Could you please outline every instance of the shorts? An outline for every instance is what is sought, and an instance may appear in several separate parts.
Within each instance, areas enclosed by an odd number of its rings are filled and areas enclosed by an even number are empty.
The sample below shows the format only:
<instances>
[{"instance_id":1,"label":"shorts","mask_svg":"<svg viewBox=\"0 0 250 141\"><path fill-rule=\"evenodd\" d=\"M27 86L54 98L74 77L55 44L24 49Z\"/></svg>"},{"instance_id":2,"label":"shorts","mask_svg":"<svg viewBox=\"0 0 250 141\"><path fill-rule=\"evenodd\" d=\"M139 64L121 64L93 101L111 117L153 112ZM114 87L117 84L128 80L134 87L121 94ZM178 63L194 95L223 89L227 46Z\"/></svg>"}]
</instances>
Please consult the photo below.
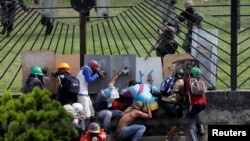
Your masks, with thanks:
<instances>
[{"instance_id":1,"label":"shorts","mask_svg":"<svg viewBox=\"0 0 250 141\"><path fill-rule=\"evenodd\" d=\"M83 105L83 109L85 117L87 118L94 117L95 115L95 113L93 105L91 100L89 96L83 95L85 96L81 95L77 95L77 101Z\"/></svg>"}]
</instances>

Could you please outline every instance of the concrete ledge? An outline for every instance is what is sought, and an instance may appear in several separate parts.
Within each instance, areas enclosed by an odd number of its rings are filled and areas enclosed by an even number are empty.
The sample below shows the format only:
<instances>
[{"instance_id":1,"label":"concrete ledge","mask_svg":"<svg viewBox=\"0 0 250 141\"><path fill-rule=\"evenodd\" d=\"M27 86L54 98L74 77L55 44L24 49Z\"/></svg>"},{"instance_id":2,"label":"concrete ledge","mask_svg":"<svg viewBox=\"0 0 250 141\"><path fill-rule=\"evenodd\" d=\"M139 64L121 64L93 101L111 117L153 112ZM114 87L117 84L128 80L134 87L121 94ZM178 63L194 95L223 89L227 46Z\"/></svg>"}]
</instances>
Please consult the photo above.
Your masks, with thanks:
<instances>
[{"instance_id":1,"label":"concrete ledge","mask_svg":"<svg viewBox=\"0 0 250 141\"><path fill-rule=\"evenodd\" d=\"M165 141L166 140L166 136L145 136L139 141ZM170 141L190 141L190 140L189 136L174 136L172 140ZM207 141L207 136L202 136L204 137L200 137L199 140L200 141Z\"/></svg>"},{"instance_id":2,"label":"concrete ledge","mask_svg":"<svg viewBox=\"0 0 250 141\"><path fill-rule=\"evenodd\" d=\"M164 141L166 140L166 136L143 136L141 140L139 141ZM190 137L188 136L174 136L171 141L191 141ZM111 135L110 135L107 137L107 141L120 141L115 137L117 136L113 134ZM199 137L199 141L207 141L207 137L206 135L202 137Z\"/></svg>"}]
</instances>

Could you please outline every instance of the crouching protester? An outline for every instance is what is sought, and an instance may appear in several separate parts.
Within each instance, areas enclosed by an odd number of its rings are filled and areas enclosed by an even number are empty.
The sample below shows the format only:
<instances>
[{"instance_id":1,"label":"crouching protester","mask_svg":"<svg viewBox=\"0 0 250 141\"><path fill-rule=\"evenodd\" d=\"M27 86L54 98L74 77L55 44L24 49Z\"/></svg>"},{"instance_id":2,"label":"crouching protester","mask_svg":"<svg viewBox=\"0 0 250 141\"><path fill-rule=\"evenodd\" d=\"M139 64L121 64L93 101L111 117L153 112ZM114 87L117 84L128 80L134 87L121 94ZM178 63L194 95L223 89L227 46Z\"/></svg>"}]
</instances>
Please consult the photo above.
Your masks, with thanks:
<instances>
[{"instance_id":1,"label":"crouching protester","mask_svg":"<svg viewBox=\"0 0 250 141\"><path fill-rule=\"evenodd\" d=\"M118 123L116 131L118 139L122 140L123 141L139 141L142 137L144 133L146 130L146 126L141 124L137 124L133 122L138 118L144 119L148 119L152 118L152 115L150 105L149 106L150 100L148 99L146 99L146 104L147 112L143 112L142 110L143 104L141 101L137 101L127 108L125 110Z\"/></svg>"},{"instance_id":2,"label":"crouching protester","mask_svg":"<svg viewBox=\"0 0 250 141\"><path fill-rule=\"evenodd\" d=\"M79 103L74 103L71 105L72 104L67 104L63 106L66 110L68 112L72 114L74 118L71 124L72 124L73 128L74 126L77 131L78 131L79 135L76 139L73 140L75 141L79 141L79 140L84 133L85 131L85 120L84 122L85 117L83 111L83 106Z\"/></svg>"},{"instance_id":3,"label":"crouching protester","mask_svg":"<svg viewBox=\"0 0 250 141\"><path fill-rule=\"evenodd\" d=\"M105 129L101 129L101 127L97 122L93 122L89 124L88 129L85 134L81 137L80 141L106 141L107 136L105 131L103 130Z\"/></svg>"},{"instance_id":4,"label":"crouching protester","mask_svg":"<svg viewBox=\"0 0 250 141\"><path fill-rule=\"evenodd\" d=\"M139 83L137 81L133 80L129 80L128 82L127 80L126 88L123 88L120 93L121 97L125 98L132 99L132 102L141 101L143 104L142 111L146 112L147 110L146 99L149 99L150 105L150 107L152 111L156 111L158 108L158 103L156 99L156 97L152 96L151 89L151 85L147 84Z\"/></svg>"},{"instance_id":5,"label":"crouching protester","mask_svg":"<svg viewBox=\"0 0 250 141\"><path fill-rule=\"evenodd\" d=\"M123 112L117 109L113 109L113 102L119 98L119 95L118 88L115 87L115 83L118 78L127 73L127 71L123 70L113 76L110 81L107 88L101 90L98 94L95 100L94 106L97 117L97 119L101 121L103 127L106 133L109 133L110 131L111 125L111 121L112 119L116 119L118 116L119 118L122 113Z\"/></svg>"},{"instance_id":6,"label":"crouching protester","mask_svg":"<svg viewBox=\"0 0 250 141\"><path fill-rule=\"evenodd\" d=\"M32 91L34 87L39 87L41 89L45 89L46 87L44 80L44 76L47 72L46 70L41 68L42 67L37 66L33 66L31 69L30 73L23 88L22 89L22 93L27 94L31 92L32 92Z\"/></svg>"}]
</instances>

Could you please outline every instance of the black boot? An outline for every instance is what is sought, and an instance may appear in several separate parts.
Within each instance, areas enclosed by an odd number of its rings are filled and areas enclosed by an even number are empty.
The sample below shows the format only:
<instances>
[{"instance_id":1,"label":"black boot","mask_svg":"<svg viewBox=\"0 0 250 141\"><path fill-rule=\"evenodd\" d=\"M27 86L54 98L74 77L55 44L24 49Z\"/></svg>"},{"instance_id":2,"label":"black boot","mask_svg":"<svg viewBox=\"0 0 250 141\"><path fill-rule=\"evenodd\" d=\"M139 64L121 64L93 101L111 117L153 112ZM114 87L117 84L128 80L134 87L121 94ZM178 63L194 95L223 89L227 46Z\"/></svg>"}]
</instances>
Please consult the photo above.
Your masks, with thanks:
<instances>
[{"instance_id":1,"label":"black boot","mask_svg":"<svg viewBox=\"0 0 250 141\"><path fill-rule=\"evenodd\" d=\"M9 37L11 32L12 32L12 28L11 30L7 30L7 35L5 36Z\"/></svg>"},{"instance_id":2,"label":"black boot","mask_svg":"<svg viewBox=\"0 0 250 141\"><path fill-rule=\"evenodd\" d=\"M3 27L0 33L1 34L3 34L4 35L6 31L6 29L7 28Z\"/></svg>"},{"instance_id":3,"label":"black boot","mask_svg":"<svg viewBox=\"0 0 250 141\"><path fill-rule=\"evenodd\" d=\"M9 24L7 28L7 35L5 36L9 37L11 32L13 31L13 24Z\"/></svg>"},{"instance_id":4,"label":"black boot","mask_svg":"<svg viewBox=\"0 0 250 141\"><path fill-rule=\"evenodd\" d=\"M47 26L45 34L47 36L51 34L53 27L53 25L48 25L50 26Z\"/></svg>"}]
</instances>

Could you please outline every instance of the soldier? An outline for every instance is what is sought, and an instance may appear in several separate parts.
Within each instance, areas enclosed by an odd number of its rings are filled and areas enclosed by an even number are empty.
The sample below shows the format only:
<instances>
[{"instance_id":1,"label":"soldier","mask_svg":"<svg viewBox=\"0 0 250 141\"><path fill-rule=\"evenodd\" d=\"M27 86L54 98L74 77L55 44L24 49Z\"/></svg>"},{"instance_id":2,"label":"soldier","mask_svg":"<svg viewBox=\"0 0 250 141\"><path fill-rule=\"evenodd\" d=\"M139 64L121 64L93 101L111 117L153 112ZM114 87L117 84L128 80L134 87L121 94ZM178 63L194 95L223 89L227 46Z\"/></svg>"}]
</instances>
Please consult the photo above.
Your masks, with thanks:
<instances>
[{"instance_id":1,"label":"soldier","mask_svg":"<svg viewBox=\"0 0 250 141\"><path fill-rule=\"evenodd\" d=\"M200 28L201 26L201 22L203 18L203 15L195 9L194 8L194 2L191 0L187 0L184 5L184 6L186 10L181 13L177 16L177 19L181 22L182 22L186 21L186 25L188 30L188 32L185 37L185 39L182 45L183 49L187 52L185 53L191 53L191 46L190 48L192 41L192 32L194 28Z\"/></svg>"},{"instance_id":2,"label":"soldier","mask_svg":"<svg viewBox=\"0 0 250 141\"><path fill-rule=\"evenodd\" d=\"M54 17L55 13L55 9L47 8L45 7L55 7L57 4L57 0L34 0L35 3L39 5L39 8L41 8L41 11L40 11L42 15L41 18L41 24L46 27L45 35L47 36L51 34L53 27L52 21L51 18Z\"/></svg>"},{"instance_id":3,"label":"soldier","mask_svg":"<svg viewBox=\"0 0 250 141\"><path fill-rule=\"evenodd\" d=\"M160 57L163 62L163 59L166 54L174 54L176 51L178 47L178 44L176 40L176 28L173 26L167 23L164 23L163 26L158 29L158 32L160 36L158 39L156 44L152 47L150 52L153 52L151 51L156 50L156 55Z\"/></svg>"},{"instance_id":4,"label":"soldier","mask_svg":"<svg viewBox=\"0 0 250 141\"><path fill-rule=\"evenodd\" d=\"M2 0L0 1L1 9L1 14L0 12L1 16L0 15L1 19L1 23L3 27L0 33L4 35L6 32L7 30L7 37L9 37L11 32L12 32L13 28L13 24L15 20L16 9L19 7L16 7L16 6L18 2L21 6L21 7L24 11L28 11L28 8L27 8L25 3L24 0Z\"/></svg>"}]
</instances>

